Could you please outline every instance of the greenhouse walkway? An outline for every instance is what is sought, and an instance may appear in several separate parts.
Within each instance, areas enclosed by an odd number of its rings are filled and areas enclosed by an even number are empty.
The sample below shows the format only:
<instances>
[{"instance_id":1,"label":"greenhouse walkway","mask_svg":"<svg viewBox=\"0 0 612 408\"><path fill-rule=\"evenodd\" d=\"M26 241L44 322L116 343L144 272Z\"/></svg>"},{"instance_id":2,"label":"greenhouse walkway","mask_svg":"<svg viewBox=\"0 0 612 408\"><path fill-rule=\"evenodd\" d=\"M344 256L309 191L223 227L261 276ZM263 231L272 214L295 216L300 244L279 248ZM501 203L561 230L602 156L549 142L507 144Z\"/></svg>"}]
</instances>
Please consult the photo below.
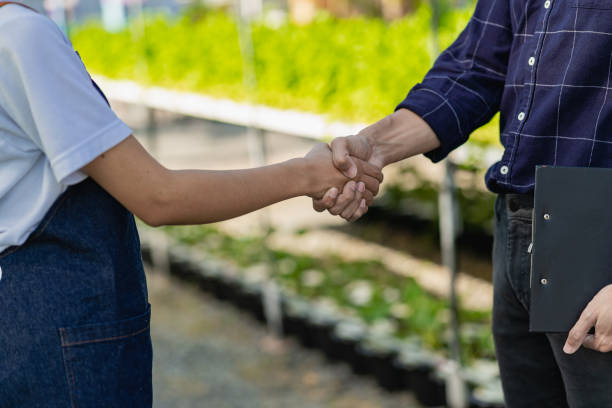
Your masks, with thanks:
<instances>
[{"instance_id":1,"label":"greenhouse walkway","mask_svg":"<svg viewBox=\"0 0 612 408\"><path fill-rule=\"evenodd\" d=\"M372 379L353 375L346 364L328 364L323 355L315 351L307 350L290 340L272 341L261 324L228 304L209 297L183 283L159 272L148 273L149 295L152 306L152 334L154 350L154 408L324 408L420 408L413 395L405 392L391 394L378 387Z\"/></svg>"}]
</instances>

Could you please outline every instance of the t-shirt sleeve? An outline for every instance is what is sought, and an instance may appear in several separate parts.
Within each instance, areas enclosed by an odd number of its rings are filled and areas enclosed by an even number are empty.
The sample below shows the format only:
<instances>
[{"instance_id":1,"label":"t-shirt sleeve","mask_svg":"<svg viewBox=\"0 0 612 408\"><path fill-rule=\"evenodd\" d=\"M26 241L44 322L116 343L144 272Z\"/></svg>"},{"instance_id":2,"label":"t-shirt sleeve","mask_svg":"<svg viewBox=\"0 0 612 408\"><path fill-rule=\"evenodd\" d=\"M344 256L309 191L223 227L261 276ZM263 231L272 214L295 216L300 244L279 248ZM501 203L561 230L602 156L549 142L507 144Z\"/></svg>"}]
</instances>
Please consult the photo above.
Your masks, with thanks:
<instances>
[{"instance_id":1,"label":"t-shirt sleeve","mask_svg":"<svg viewBox=\"0 0 612 408\"><path fill-rule=\"evenodd\" d=\"M97 157L129 136L133 132L115 114L98 91L94 87L83 64L70 43L58 27L45 16L29 13L2 26L3 34L0 38L0 60L6 65L3 69L7 80L0 79L0 96L6 103L7 112L42 151L49 160L55 178L62 184L72 184L85 178L80 169Z\"/></svg>"}]
</instances>

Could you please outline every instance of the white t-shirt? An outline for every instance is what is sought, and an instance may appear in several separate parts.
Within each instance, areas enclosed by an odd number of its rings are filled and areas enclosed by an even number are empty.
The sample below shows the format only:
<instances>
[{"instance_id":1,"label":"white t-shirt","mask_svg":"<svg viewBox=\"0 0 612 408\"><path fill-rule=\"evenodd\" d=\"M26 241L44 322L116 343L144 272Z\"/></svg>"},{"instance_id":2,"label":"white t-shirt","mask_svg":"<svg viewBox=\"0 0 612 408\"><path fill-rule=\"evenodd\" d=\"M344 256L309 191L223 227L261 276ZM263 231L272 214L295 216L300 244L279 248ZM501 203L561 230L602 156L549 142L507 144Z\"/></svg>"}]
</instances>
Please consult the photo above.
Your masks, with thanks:
<instances>
[{"instance_id":1,"label":"white t-shirt","mask_svg":"<svg viewBox=\"0 0 612 408\"><path fill-rule=\"evenodd\" d=\"M69 41L58 27L48 18L18 5L8 5L0 8L0 252L10 246L21 245L36 228L56 199L71 185L78 183L88 177L79 170L91 161L129 136L132 132L114 113L93 86L86 70Z\"/></svg>"}]
</instances>

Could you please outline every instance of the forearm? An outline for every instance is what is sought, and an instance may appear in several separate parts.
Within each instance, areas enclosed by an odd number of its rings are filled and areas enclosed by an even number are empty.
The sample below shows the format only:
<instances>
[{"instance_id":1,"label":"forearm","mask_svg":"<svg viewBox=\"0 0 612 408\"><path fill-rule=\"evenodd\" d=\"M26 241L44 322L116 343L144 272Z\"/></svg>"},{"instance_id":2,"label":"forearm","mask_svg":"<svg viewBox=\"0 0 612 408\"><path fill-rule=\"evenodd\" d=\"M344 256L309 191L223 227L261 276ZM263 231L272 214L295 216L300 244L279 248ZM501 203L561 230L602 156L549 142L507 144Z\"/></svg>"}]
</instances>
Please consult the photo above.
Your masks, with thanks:
<instances>
[{"instance_id":1,"label":"forearm","mask_svg":"<svg viewBox=\"0 0 612 408\"><path fill-rule=\"evenodd\" d=\"M328 157L294 159L281 163L255 169L226 171L168 170L149 155L133 136L131 136L93 161L82 169L125 207L148 224L156 226L174 224L195 224L219 221L247 213L285 199L307 194L317 194L318 190L327 189L338 184L340 179L334 175L330 151ZM320 164L328 161L329 170Z\"/></svg>"},{"instance_id":2,"label":"forearm","mask_svg":"<svg viewBox=\"0 0 612 408\"><path fill-rule=\"evenodd\" d=\"M372 160L381 167L413 156L419 154L425 153L435 149L440 146L440 142L436 135L429 125L420 117L411 111L405 109L401 109L382 119L378 122L366 128L360 132L360 135L366 138L369 145L374 149Z\"/></svg>"},{"instance_id":3,"label":"forearm","mask_svg":"<svg viewBox=\"0 0 612 408\"><path fill-rule=\"evenodd\" d=\"M311 187L303 159L294 159L282 163L254 169L225 171L187 170L168 171L163 182L165 185L159 187L150 204L152 208L149 210L150 224L157 225L171 225L200 224L220 221L239 216L259 209L283 200L311 193Z\"/></svg>"}]
</instances>

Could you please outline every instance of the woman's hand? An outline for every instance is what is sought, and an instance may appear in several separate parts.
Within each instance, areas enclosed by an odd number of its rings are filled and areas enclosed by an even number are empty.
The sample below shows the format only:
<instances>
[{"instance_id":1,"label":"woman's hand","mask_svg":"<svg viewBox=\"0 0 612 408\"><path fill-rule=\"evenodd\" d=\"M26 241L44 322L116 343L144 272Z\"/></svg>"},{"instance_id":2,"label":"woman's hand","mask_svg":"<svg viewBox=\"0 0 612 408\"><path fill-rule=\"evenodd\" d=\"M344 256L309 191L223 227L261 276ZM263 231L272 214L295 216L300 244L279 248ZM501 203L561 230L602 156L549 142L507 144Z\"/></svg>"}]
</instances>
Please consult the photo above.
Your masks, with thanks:
<instances>
[{"instance_id":1,"label":"woman's hand","mask_svg":"<svg viewBox=\"0 0 612 408\"><path fill-rule=\"evenodd\" d=\"M336 199L341 191L343 197L350 197L359 192L364 198L353 204L364 207L370 204L377 193L383 178L382 172L378 167L357 158L353 158L357 170L352 178L347 177L333 165L331 148L326 143L319 143L305 156L311 188L308 196L321 201L329 208L333 207L336 203ZM349 203L345 203L344 208Z\"/></svg>"},{"instance_id":2,"label":"woman's hand","mask_svg":"<svg viewBox=\"0 0 612 408\"><path fill-rule=\"evenodd\" d=\"M607 285L596 294L583 311L579 319L569 333L566 343L563 349L565 353L572 354L582 346L601 352L608 352L612 351L612 285ZM589 330L594 326L595 328L595 334L588 334Z\"/></svg>"}]
</instances>

